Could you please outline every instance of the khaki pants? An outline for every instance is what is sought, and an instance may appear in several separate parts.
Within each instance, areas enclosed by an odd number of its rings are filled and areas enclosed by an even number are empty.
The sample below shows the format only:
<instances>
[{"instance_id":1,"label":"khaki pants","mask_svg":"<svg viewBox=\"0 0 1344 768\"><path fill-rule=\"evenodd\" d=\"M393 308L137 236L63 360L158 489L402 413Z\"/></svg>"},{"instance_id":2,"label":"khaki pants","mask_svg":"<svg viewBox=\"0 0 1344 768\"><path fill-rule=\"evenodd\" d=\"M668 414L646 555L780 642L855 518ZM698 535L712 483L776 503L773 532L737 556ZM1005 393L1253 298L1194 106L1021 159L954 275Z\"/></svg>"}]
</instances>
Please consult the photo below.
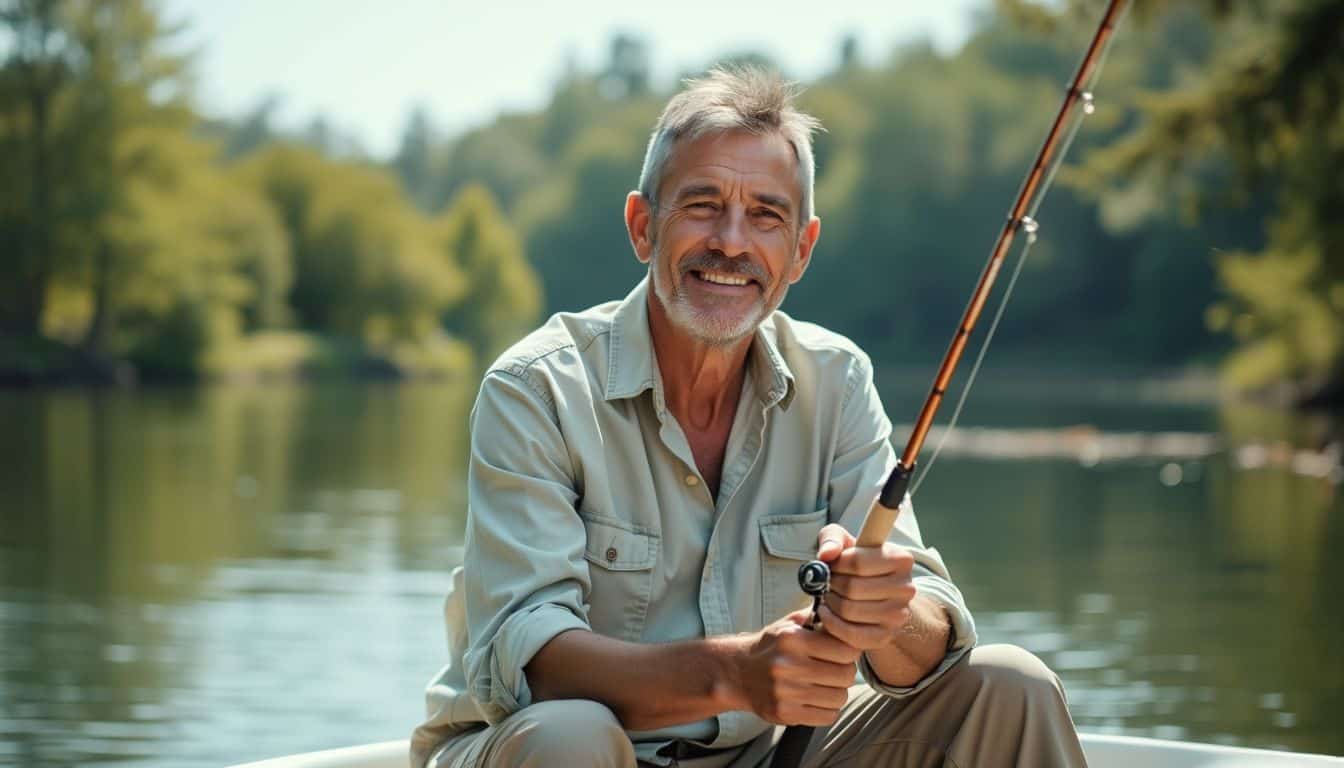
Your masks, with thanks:
<instances>
[{"instance_id":1,"label":"khaki pants","mask_svg":"<svg viewBox=\"0 0 1344 768\"><path fill-rule=\"evenodd\" d=\"M1014 766L1048 768L1086 765L1058 677L1033 655L1015 646L1000 645L976 648L918 695L902 699L887 698L864 686L855 686L836 723L815 731L802 763L805 768L887 766L909 768L994 768ZM524 709L498 725L456 737L438 751L428 764L434 768L541 768L551 766L630 768L636 765L633 747L614 715L603 705L588 700L546 701ZM680 768L759 768L768 765L783 728L778 728L743 746L675 762Z\"/></svg>"}]
</instances>

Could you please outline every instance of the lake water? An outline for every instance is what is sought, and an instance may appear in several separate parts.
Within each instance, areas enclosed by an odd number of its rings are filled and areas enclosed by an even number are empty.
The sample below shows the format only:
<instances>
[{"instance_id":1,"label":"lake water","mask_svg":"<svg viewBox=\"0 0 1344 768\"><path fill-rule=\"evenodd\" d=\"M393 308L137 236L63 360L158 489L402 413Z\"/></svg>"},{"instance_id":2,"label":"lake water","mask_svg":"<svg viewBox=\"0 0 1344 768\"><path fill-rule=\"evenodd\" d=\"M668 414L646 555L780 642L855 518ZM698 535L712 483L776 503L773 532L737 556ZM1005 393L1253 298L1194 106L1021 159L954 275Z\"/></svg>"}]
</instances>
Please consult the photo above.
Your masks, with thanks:
<instances>
[{"instance_id":1,"label":"lake water","mask_svg":"<svg viewBox=\"0 0 1344 768\"><path fill-rule=\"evenodd\" d=\"M0 392L0 765L213 766L301 751L407 737L420 717L422 687L447 657L440 611L450 569L461 559L466 422L473 386L360 384L310 386L225 387L127 392ZM985 642L1017 642L1045 658L1066 682L1074 717L1087 730L1344 754L1344 503L1339 482L1289 471L1273 462L1249 463L1234 450L1201 457L987 459L974 452L945 454L915 500L927 541L938 545L975 612ZM1272 412L1153 400L1126 386L1018 390L984 381L962 423L1013 428L1091 426L1100 431L1199 432L1224 445L1268 441L1260 456L1321 441L1319 422ZM921 391L894 386L885 396L896 421L917 407Z\"/></svg>"}]
</instances>

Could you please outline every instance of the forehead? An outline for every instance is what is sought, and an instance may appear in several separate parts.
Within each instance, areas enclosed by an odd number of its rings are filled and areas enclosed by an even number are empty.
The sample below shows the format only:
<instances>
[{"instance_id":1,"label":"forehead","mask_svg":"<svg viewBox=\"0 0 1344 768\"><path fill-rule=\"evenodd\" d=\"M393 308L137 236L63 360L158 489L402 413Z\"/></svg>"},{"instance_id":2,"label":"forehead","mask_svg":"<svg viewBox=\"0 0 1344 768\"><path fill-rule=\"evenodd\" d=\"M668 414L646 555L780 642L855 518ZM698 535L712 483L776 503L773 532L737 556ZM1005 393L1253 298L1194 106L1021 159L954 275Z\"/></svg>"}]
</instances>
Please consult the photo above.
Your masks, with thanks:
<instances>
[{"instance_id":1,"label":"forehead","mask_svg":"<svg viewBox=\"0 0 1344 768\"><path fill-rule=\"evenodd\" d=\"M705 181L735 184L740 183L759 191L767 190L786 195L796 202L800 196L796 157L791 144L778 132L757 134L742 130L706 134L691 140L678 142L671 154L664 176L663 191L674 194L679 187Z\"/></svg>"}]
</instances>

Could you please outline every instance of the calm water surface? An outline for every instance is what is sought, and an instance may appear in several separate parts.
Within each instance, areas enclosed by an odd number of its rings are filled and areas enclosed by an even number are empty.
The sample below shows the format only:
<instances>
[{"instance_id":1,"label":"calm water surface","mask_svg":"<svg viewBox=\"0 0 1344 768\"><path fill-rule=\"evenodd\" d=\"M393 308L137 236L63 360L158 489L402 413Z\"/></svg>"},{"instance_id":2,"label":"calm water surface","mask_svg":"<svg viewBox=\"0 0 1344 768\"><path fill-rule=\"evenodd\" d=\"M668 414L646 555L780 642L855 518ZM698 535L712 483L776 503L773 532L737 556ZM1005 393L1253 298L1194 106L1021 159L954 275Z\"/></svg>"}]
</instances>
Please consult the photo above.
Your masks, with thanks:
<instances>
[{"instance_id":1,"label":"calm water surface","mask_svg":"<svg viewBox=\"0 0 1344 768\"><path fill-rule=\"evenodd\" d=\"M447 656L440 611L449 571L461 558L465 433L471 386L353 384L304 387L228 387L122 393L0 393L0 765L214 766L299 751L406 737L421 715L421 689ZM915 501L926 538L941 549L978 618L985 642L1015 641L1040 655L1064 676L1076 721L1088 730L1344 754L1344 564L1344 508L1340 486L1274 469L1239 471L1224 457L1182 462L1178 484L1159 482L1164 459L1084 466L1069 460L990 461L943 457ZM1108 390L976 398L964 423L1014 427L1093 425L1106 430L1197 430L1236 440L1283 439L1300 445L1314 441L1320 425L1274 413L1141 403ZM885 395L892 414L912 412L922 392L897 387Z\"/></svg>"}]
</instances>

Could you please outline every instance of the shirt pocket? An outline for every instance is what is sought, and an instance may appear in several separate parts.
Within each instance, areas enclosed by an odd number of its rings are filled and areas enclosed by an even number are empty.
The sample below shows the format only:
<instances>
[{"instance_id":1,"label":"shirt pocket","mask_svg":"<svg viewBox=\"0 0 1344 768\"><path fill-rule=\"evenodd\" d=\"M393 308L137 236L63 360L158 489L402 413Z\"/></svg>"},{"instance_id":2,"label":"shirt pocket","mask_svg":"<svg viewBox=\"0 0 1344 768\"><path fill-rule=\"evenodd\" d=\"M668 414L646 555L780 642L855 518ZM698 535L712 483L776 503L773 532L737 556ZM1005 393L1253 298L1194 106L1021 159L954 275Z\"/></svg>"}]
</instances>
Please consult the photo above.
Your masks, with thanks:
<instances>
[{"instance_id":1,"label":"shirt pocket","mask_svg":"<svg viewBox=\"0 0 1344 768\"><path fill-rule=\"evenodd\" d=\"M585 558L590 564L591 591L588 596L588 619L593 631L603 635L629 641L640 641L648 610L660 538L658 534L628 522L581 512L586 534Z\"/></svg>"},{"instance_id":2,"label":"shirt pocket","mask_svg":"<svg viewBox=\"0 0 1344 768\"><path fill-rule=\"evenodd\" d=\"M824 508L814 512L794 515L771 515L760 518L759 524L763 547L762 558L762 597L763 623L773 622L793 611L810 604L810 598L798 587L797 574L800 564L815 558L819 531L826 524L829 510Z\"/></svg>"}]
</instances>

